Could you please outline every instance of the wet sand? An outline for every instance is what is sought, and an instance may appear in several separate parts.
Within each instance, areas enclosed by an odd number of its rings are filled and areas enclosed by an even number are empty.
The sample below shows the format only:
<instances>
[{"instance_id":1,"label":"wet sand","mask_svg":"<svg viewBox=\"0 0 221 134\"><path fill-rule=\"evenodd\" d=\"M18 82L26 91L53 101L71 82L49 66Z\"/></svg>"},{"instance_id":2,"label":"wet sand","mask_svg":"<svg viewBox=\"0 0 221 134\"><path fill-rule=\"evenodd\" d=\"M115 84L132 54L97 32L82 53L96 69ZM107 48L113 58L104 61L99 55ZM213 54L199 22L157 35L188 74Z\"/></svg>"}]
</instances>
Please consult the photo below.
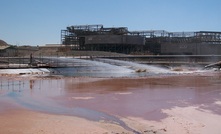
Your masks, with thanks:
<instances>
[{"instance_id":1,"label":"wet sand","mask_svg":"<svg viewBox=\"0 0 221 134\"><path fill-rule=\"evenodd\" d=\"M1 113L0 120L0 129L1 127L0 133L3 134L65 134L94 133L100 134L101 133L117 133L128 132L128 131L117 125L103 122L102 121L98 122L96 122L90 121L85 119L72 116L58 115L48 114L36 112L25 110L13 110L15 111L10 111L6 113Z\"/></svg>"},{"instance_id":2,"label":"wet sand","mask_svg":"<svg viewBox=\"0 0 221 134\"><path fill-rule=\"evenodd\" d=\"M0 104L0 133L37 133L41 134L64 133L70 134L75 133L161 133L174 134L178 133L183 134L206 134L210 133L217 134L221 133L221 125L219 125L221 120L221 72L209 72L201 74L191 74L172 76L155 76L139 78L101 78L75 77L18 77L14 78L10 77L1 77Z\"/></svg>"}]
</instances>

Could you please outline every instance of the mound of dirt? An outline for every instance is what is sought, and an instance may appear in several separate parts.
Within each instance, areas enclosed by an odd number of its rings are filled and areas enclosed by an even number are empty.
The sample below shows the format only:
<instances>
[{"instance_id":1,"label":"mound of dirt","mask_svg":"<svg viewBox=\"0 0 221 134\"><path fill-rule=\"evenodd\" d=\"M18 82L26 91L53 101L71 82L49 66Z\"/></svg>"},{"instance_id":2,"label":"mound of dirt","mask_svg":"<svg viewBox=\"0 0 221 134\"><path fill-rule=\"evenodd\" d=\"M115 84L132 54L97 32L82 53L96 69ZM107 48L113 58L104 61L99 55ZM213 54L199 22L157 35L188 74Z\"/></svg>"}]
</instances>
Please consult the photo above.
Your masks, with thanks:
<instances>
[{"instance_id":1,"label":"mound of dirt","mask_svg":"<svg viewBox=\"0 0 221 134\"><path fill-rule=\"evenodd\" d=\"M5 41L1 40L0 41L0 46L8 46L8 45Z\"/></svg>"}]
</instances>

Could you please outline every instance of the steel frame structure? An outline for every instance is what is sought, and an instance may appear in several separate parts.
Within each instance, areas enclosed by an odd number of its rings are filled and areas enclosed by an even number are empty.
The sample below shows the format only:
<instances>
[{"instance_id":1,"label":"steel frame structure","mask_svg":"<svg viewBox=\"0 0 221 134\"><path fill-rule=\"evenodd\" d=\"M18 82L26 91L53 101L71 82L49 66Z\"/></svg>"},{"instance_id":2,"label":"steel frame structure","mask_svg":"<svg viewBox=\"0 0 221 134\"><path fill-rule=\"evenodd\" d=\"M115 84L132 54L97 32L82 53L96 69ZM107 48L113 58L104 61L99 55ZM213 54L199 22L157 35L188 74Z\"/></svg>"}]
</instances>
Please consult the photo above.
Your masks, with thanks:
<instances>
[{"instance_id":1,"label":"steel frame structure","mask_svg":"<svg viewBox=\"0 0 221 134\"><path fill-rule=\"evenodd\" d=\"M106 28L102 25L100 24L96 24L98 25L76 25L67 27L65 30L61 30L61 44L62 44L75 50L88 50L107 51L111 51L123 53L127 53L135 51L142 51L149 48L146 46L133 45L129 44L127 45L113 44L109 45L105 44L101 45L102 44L93 44L89 46L85 46L85 38L86 36L95 35L118 35L137 36L141 36L145 38L145 45L154 45L159 44L163 42L178 43L204 43L217 44L221 44L221 32L208 31L186 32L170 32L163 30L155 30L133 31L128 31L128 27L112 27ZM160 49L157 46L156 49ZM155 46L150 46L153 47Z\"/></svg>"}]
</instances>

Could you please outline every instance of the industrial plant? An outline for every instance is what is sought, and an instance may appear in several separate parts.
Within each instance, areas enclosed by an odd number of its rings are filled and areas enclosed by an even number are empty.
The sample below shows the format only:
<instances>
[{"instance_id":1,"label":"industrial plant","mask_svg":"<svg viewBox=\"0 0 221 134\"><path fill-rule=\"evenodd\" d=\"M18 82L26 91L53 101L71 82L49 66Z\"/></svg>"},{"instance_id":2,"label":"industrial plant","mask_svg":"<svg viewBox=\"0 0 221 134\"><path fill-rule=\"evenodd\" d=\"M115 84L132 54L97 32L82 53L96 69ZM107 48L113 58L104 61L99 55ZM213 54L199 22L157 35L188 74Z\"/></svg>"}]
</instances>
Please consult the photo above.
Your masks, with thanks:
<instances>
[{"instance_id":1,"label":"industrial plant","mask_svg":"<svg viewBox=\"0 0 221 134\"><path fill-rule=\"evenodd\" d=\"M221 55L221 32L209 31L182 32L170 32L163 30L151 30L135 31L131 31L126 27L105 27L102 25L75 25L73 26L68 26L65 30L61 30L61 42L64 46L69 47L73 50L78 50L85 51L83 50L92 51L104 51L121 53L130 54L146 54L169 55Z\"/></svg>"},{"instance_id":2,"label":"industrial plant","mask_svg":"<svg viewBox=\"0 0 221 134\"><path fill-rule=\"evenodd\" d=\"M117 58L123 60L134 60L143 64L179 64L197 64L204 65L207 67L213 66L214 64L221 68L221 32L209 31L181 32L170 32L163 30L153 30L131 31L126 27L105 27L102 25L76 25L72 26L68 26L65 30L61 30L61 44L47 44L44 46L20 46L10 45L0 39L0 68L15 68L15 64L22 68L21 64L25 64L25 67L31 67L48 66L52 67L58 66L58 62L53 62L50 58L45 61L44 57L63 57L88 58L92 59L97 58Z\"/></svg>"}]
</instances>

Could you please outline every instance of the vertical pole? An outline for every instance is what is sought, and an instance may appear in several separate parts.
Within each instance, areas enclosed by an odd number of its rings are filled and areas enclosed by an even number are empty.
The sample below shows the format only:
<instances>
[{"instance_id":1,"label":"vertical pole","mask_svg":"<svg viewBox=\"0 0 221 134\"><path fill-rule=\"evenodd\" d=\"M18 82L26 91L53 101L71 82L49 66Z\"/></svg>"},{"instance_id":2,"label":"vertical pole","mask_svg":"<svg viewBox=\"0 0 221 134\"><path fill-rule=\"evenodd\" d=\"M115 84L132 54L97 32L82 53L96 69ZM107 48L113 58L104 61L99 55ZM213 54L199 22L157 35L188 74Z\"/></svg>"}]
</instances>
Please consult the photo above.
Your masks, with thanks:
<instances>
[{"instance_id":1,"label":"vertical pole","mask_svg":"<svg viewBox=\"0 0 221 134\"><path fill-rule=\"evenodd\" d=\"M8 57L7 55L8 59L8 69L9 67L9 63L10 65L9 58L9 53L7 53Z\"/></svg>"},{"instance_id":2,"label":"vertical pole","mask_svg":"<svg viewBox=\"0 0 221 134\"><path fill-rule=\"evenodd\" d=\"M21 61L21 57L19 55L19 69L21 66L21 62L20 64Z\"/></svg>"},{"instance_id":3,"label":"vertical pole","mask_svg":"<svg viewBox=\"0 0 221 134\"><path fill-rule=\"evenodd\" d=\"M58 51L57 53L57 68L58 66Z\"/></svg>"},{"instance_id":4,"label":"vertical pole","mask_svg":"<svg viewBox=\"0 0 221 134\"><path fill-rule=\"evenodd\" d=\"M31 52L30 57L30 63L29 61L30 65L31 67L32 65L32 57L33 59L32 54Z\"/></svg>"}]
</instances>

